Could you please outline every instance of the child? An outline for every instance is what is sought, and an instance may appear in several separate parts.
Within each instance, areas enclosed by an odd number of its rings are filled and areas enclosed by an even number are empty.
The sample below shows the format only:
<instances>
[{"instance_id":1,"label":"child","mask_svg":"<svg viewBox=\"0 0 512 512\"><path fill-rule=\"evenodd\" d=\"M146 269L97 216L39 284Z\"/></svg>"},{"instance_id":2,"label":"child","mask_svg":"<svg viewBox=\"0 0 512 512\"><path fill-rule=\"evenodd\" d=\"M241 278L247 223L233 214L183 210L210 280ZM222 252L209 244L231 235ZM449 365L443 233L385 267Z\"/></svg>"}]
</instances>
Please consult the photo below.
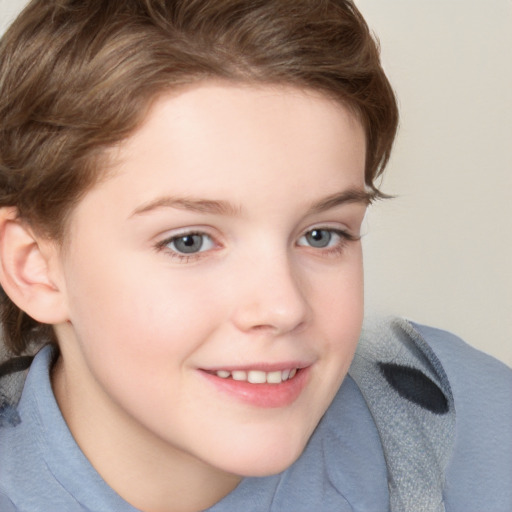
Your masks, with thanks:
<instances>
[{"instance_id":1,"label":"child","mask_svg":"<svg viewBox=\"0 0 512 512\"><path fill-rule=\"evenodd\" d=\"M389 158L398 120L394 94L380 66L377 47L355 5L345 0L33 0L5 35L0 50L0 280L4 293L2 315L7 357L0 369L0 510L5 511L345 511L506 511L511 509L511 370L446 333L399 320L374 324L361 333L363 304L360 228L367 206L382 194L376 184Z\"/></svg>"}]
</instances>

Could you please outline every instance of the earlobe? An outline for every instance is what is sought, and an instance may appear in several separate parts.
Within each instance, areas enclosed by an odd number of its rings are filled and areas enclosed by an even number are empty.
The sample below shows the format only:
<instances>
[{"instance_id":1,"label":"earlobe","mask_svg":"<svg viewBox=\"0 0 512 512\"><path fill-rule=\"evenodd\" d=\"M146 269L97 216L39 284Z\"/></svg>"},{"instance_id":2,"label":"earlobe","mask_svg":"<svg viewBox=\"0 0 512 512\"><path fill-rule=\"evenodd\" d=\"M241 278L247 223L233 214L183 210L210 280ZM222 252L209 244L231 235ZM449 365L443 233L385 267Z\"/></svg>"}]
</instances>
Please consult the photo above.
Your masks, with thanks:
<instances>
[{"instance_id":1,"label":"earlobe","mask_svg":"<svg viewBox=\"0 0 512 512\"><path fill-rule=\"evenodd\" d=\"M16 208L0 208L0 283L5 292L16 305L37 321L48 324L59 324L67 319L63 292L51 277L51 259L54 255L48 249L49 243L37 238L28 226L18 218Z\"/></svg>"}]
</instances>

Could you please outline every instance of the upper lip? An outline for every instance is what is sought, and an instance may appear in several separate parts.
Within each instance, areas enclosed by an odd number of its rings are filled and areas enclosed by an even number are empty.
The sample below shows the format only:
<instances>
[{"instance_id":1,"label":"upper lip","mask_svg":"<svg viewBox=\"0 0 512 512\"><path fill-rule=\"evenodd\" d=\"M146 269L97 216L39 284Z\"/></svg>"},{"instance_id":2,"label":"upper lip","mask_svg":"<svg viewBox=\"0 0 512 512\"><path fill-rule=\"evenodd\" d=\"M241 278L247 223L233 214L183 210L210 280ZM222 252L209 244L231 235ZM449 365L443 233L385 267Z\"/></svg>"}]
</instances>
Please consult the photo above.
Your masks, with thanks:
<instances>
[{"instance_id":1,"label":"upper lip","mask_svg":"<svg viewBox=\"0 0 512 512\"><path fill-rule=\"evenodd\" d=\"M219 365L204 367L200 367L201 370L210 372L222 370L233 372L234 371L246 371L253 370L267 372L280 371L290 369L302 369L311 366L314 362L294 361L287 361L285 362L281 362L271 363L265 362L241 364L237 365Z\"/></svg>"}]
</instances>

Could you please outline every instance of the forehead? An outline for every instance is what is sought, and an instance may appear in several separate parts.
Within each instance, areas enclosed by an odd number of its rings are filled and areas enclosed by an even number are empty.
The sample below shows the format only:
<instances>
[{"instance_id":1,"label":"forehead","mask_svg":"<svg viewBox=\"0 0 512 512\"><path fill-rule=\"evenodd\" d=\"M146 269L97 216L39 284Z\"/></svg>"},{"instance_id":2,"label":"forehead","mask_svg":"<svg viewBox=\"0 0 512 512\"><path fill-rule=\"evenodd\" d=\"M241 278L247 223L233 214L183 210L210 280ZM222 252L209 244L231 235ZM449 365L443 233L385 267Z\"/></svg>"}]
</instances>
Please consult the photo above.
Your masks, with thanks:
<instances>
[{"instance_id":1,"label":"forehead","mask_svg":"<svg viewBox=\"0 0 512 512\"><path fill-rule=\"evenodd\" d=\"M167 194L210 199L225 199L239 206L249 206L256 198L269 199L274 192L278 201L281 189L300 195L305 201L314 202L321 196L348 189L364 189L364 175L366 144L363 127L355 114L342 104L317 92L286 86L261 86L209 82L194 85L156 98L140 128L112 153L113 168L111 178L97 185L96 189L113 189L118 203L134 209Z\"/></svg>"}]
</instances>

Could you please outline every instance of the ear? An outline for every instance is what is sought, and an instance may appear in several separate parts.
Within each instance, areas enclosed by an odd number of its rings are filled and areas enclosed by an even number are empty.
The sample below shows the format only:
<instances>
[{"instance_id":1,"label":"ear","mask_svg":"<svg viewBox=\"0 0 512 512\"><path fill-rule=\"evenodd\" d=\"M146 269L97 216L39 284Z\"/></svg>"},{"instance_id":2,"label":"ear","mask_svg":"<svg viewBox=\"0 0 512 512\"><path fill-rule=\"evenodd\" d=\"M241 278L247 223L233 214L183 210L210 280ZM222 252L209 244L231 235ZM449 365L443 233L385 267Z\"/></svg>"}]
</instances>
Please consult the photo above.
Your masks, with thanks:
<instances>
[{"instance_id":1,"label":"ear","mask_svg":"<svg viewBox=\"0 0 512 512\"><path fill-rule=\"evenodd\" d=\"M16 305L34 319L42 323L55 325L67 321L67 312L64 292L56 283L58 259L57 245L45 239L37 237L27 225L18 218L16 208L5 208L0 208L0 283L5 292Z\"/></svg>"}]
</instances>

